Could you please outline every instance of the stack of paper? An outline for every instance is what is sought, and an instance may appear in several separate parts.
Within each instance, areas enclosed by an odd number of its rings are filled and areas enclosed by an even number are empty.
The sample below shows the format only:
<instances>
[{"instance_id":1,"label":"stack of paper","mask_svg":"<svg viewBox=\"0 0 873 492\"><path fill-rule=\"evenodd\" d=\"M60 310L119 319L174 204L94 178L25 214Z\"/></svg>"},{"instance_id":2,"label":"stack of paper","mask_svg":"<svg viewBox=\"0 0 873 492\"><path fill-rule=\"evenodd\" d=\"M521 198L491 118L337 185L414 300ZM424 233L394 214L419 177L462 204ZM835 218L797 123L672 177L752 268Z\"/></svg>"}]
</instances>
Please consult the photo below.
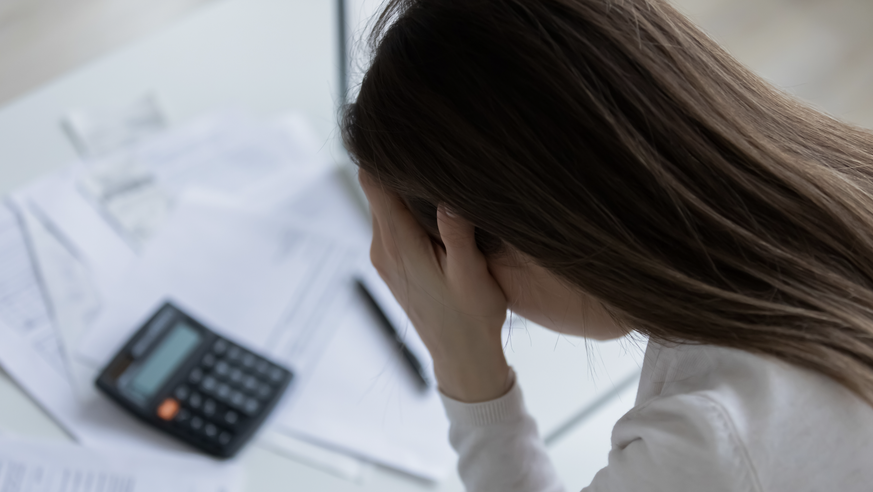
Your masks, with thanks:
<instances>
[{"instance_id":1,"label":"stack of paper","mask_svg":"<svg viewBox=\"0 0 873 492\"><path fill-rule=\"evenodd\" d=\"M260 441L346 476L360 476L362 460L376 462L429 479L442 478L455 460L447 441L448 424L434 388L422 391L354 289L353 278L366 270L369 227L340 172L316 157L319 146L302 120L293 116L268 125L231 114L205 119L130 148L85 162L78 162L11 195L8 208L0 209L0 270L4 270L0 286L0 364L79 441L88 446L189 453L182 445L138 422L94 390L93 381L100 368L160 303L170 299L227 337L273 356L296 370L295 382L263 431ZM428 356L413 330L408 330L408 344L429 364ZM318 452L299 438L344 453Z\"/></svg>"}]
</instances>

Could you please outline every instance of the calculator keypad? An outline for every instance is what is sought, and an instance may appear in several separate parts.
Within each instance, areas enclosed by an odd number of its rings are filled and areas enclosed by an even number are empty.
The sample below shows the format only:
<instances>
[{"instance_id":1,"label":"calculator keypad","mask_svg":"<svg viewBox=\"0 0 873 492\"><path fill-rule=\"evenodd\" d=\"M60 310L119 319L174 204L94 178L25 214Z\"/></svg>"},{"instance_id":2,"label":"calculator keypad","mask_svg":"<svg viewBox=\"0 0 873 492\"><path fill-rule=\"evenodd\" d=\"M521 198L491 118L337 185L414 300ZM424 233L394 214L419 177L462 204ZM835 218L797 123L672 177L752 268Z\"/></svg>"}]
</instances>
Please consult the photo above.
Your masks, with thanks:
<instances>
[{"instance_id":1,"label":"calculator keypad","mask_svg":"<svg viewBox=\"0 0 873 492\"><path fill-rule=\"evenodd\" d=\"M176 427L209 443L223 447L232 442L237 429L259 413L276 393L277 387L287 375L287 371L254 354L224 339L218 339L202 358L200 364L192 369L183 382L172 391L171 397L178 401L180 409L173 420Z\"/></svg>"}]
</instances>

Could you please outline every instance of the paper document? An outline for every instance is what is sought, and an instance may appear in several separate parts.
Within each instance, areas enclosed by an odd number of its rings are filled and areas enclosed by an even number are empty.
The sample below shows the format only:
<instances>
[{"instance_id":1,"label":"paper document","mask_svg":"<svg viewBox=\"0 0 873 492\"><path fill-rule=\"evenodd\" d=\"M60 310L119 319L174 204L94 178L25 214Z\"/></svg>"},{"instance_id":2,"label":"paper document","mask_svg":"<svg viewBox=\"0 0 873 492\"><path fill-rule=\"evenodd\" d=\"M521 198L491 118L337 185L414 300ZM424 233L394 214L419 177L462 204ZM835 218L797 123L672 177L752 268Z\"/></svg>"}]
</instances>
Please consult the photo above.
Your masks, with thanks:
<instances>
[{"instance_id":1,"label":"paper document","mask_svg":"<svg viewBox=\"0 0 873 492\"><path fill-rule=\"evenodd\" d=\"M32 307L34 311L44 310L49 305L52 316L51 326L60 343L68 379L72 383L77 394L85 395L92 391L91 369L78 364L71 351L71 347L78 346L79 340L90 321L100 309L100 297L92 282L90 273L74 254L52 233L51 228L41 221L32 211L25 208L15 208L18 218L27 237L30 255L29 261L39 273L40 283L46 302Z\"/></svg>"},{"instance_id":2,"label":"paper document","mask_svg":"<svg viewBox=\"0 0 873 492\"><path fill-rule=\"evenodd\" d=\"M141 423L96 391L93 382L97 368L70 354L103 306L108 292L138 258L131 243L82 187L82 163L75 163L16 191L10 198L26 227L27 242L11 216L3 224L1 237L15 239L0 258L0 268L12 272L2 279L15 295L8 300L9 315L0 319L0 363L27 393L76 439L89 445L187 454L192 452L184 445ZM267 127L268 142L284 139L284 160L275 171L259 175L267 181L283 183L285 198L306 186L310 177L324 173L324 168L314 157L320 144L302 117L290 115L269 123L248 124L249 137L237 135L235 141L249 142L248 152L218 158L217 162L237 162L237 172L246 171L244 160L258 155L259 128ZM166 168L160 180L175 194L198 188L218 192L223 187L215 185L217 176L205 171L200 181L197 172L181 170L187 165L182 155L201 155L201 165L207 165L209 151L235 152L240 145L211 146L210 142L217 134L234 132L229 127L237 124L235 117L204 118L161 137L168 164L174 158L179 165L154 166ZM359 460L326 450L311 457L312 446L285 435L268 439L270 447L291 456L306 454L308 462L341 476L357 480L364 470ZM249 178L224 174L217 184L226 183L225 192L241 185L241 190L251 190L261 177ZM14 273L24 268L32 273L36 262L39 276L22 277ZM35 302L40 287L45 289L49 302ZM26 289L11 279L25 280L32 285ZM245 200L250 204L258 204L257 194ZM280 155L267 149L261 156Z\"/></svg>"},{"instance_id":3,"label":"paper document","mask_svg":"<svg viewBox=\"0 0 873 492\"><path fill-rule=\"evenodd\" d=\"M219 123L199 122L162 136L159 143L138 146L129 160L78 162L15 193L14 201L40 238L34 249L43 263L53 313L65 318L54 326L69 358L52 368L33 343L0 320L0 361L13 377L76 438L89 446L173 452L185 450L183 445L141 423L94 390L92 382L98 369L167 297L220 333L290 365L299 375L257 439L272 448L288 449L291 436L430 479L442 478L455 460L447 441L448 424L435 389L421 391L396 349L396 342L386 336L363 301L355 298L354 275L367 261L369 229L364 215L351 197L348 183L334 172L326 173L298 120L289 118L265 131L265 125L238 125L229 118ZM331 470L345 476L359 476L362 467L355 461L347 461ZM326 462L331 452L322 453L309 461ZM410 344L427 357L419 341ZM164 207L152 191L168 199ZM307 447L294 445L292 455Z\"/></svg>"},{"instance_id":4,"label":"paper document","mask_svg":"<svg viewBox=\"0 0 873 492\"><path fill-rule=\"evenodd\" d=\"M290 165L312 164L307 145L295 145L296 134L289 133L284 126L259 124L240 116L223 115L203 119L183 129L129 148L124 149L97 160L84 163L79 170L77 179L80 190L135 248L140 246L156 233L171 212L174 199L184 190L194 187L205 188L230 194L237 193L279 172Z\"/></svg>"},{"instance_id":5,"label":"paper document","mask_svg":"<svg viewBox=\"0 0 873 492\"><path fill-rule=\"evenodd\" d=\"M0 255L0 271L10 272L8 277L3 277L3 285L8 286L0 308L11 314L0 318L0 363L9 374L79 442L91 446L118 449L141 449L173 454L191 454L187 447L134 419L126 412L97 392L92 384L84 387L85 393L77 394L71 382L71 377L55 330L47 315L46 304L39 291L39 284L29 253L25 235L10 208L4 205L0 209L0 235L3 239L3 249Z\"/></svg>"},{"instance_id":6,"label":"paper document","mask_svg":"<svg viewBox=\"0 0 873 492\"><path fill-rule=\"evenodd\" d=\"M440 480L451 470L456 457L447 440L448 423L435 387L423 390L398 350L395 339L387 336L364 299L354 291L336 332L305 384L293 388L296 394L275 419L273 428L430 480ZM258 189L258 201L264 213L317 225L324 233L358 243L363 252L369 247L371 234L360 206L353 198L349 177L339 170L300 193L288 195L286 191L294 184L278 180ZM433 373L430 356L417 334L406 321L406 315L366 258L351 276L362 277L380 299L383 309L402 331L406 344L419 358L427 371Z\"/></svg>"},{"instance_id":7,"label":"paper document","mask_svg":"<svg viewBox=\"0 0 873 492\"><path fill-rule=\"evenodd\" d=\"M17 216L7 204L0 204L0 322L16 331L16 334L27 342L42 361L59 375L65 375L66 371L59 341L53 328L47 307L34 266L31 261L26 239Z\"/></svg>"},{"instance_id":8,"label":"paper document","mask_svg":"<svg viewBox=\"0 0 873 492\"><path fill-rule=\"evenodd\" d=\"M22 386L76 438L91 445L148 449L153 449L165 454L168 447L181 446L152 429L146 428L94 389L95 368L74 357L65 357L71 376L77 386L75 393L64 376L53 370L34 353L35 348L9 333L13 330L0 323L0 336L5 341L0 346L0 359ZM30 245L55 315L55 326L66 347L74 347L99 307L87 274L82 265L33 214L19 210L30 239ZM368 467L361 460L321 448L277 432L264 432L256 439L264 446L347 479L359 480ZM33 303L27 312L38 313L45 311L45 305Z\"/></svg>"},{"instance_id":9,"label":"paper document","mask_svg":"<svg viewBox=\"0 0 873 492\"><path fill-rule=\"evenodd\" d=\"M305 384L294 387L295 396L275 419L273 428L430 480L440 480L451 470L456 458L447 440L448 423L435 386L423 391L399 351L394 339L387 336L364 299L354 292L330 344ZM294 184L277 179L256 190L261 212L317 225L324 233L358 243L364 252L369 246L371 234L360 205L354 200L349 177L339 170L293 196L286 193ZM419 358L428 372L433 372L430 356L417 334L406 321L406 315L366 258L351 276L362 277L378 297L383 309L402 331L406 344Z\"/></svg>"},{"instance_id":10,"label":"paper document","mask_svg":"<svg viewBox=\"0 0 873 492\"><path fill-rule=\"evenodd\" d=\"M290 115L274 123L258 123L239 115L225 113L202 118L157 138L94 160L74 162L62 170L16 191L14 200L31 208L56 227L56 232L92 271L95 283L101 291L110 291L118 277L135 261L138 251L160 228L172 212L173 203L181 193L195 187L230 194L241 194L263 183L285 176L299 179L325 171L326 163L316 156L319 143L300 116Z\"/></svg>"},{"instance_id":11,"label":"paper document","mask_svg":"<svg viewBox=\"0 0 873 492\"><path fill-rule=\"evenodd\" d=\"M147 456L115 451L95 451L71 443L0 437L0 489L4 492L234 492L243 490L243 478L240 467L232 464L204 467L202 461L180 458Z\"/></svg>"},{"instance_id":12,"label":"paper document","mask_svg":"<svg viewBox=\"0 0 873 492\"><path fill-rule=\"evenodd\" d=\"M75 110L68 112L62 120L62 127L80 154L85 157L96 157L133 144L165 130L167 123L154 95L149 94L123 108L107 110Z\"/></svg>"},{"instance_id":13,"label":"paper document","mask_svg":"<svg viewBox=\"0 0 873 492\"><path fill-rule=\"evenodd\" d=\"M111 289L117 279L136 258L135 250L117 232L88 200L79 189L76 183L77 170L75 165L71 165L13 192L10 198L19 209L28 211L38 217L64 245L88 270L95 285L101 291Z\"/></svg>"},{"instance_id":14,"label":"paper document","mask_svg":"<svg viewBox=\"0 0 873 492\"><path fill-rule=\"evenodd\" d=\"M183 199L163 231L148 245L139 261L126 275L84 339L78 353L98 366L103 365L147 318L166 300L171 300L214 330L245 345L262 350L305 374L307 365L319 355L335 329L337 316L343 312L351 289L352 273L365 258L365 251L320 235L300 225L277 220L223 204Z\"/></svg>"},{"instance_id":15,"label":"paper document","mask_svg":"<svg viewBox=\"0 0 873 492\"><path fill-rule=\"evenodd\" d=\"M440 480L448 474L454 465L456 456L448 441L449 424L436 387L423 388L399 350L395 339L387 335L363 298L357 297L350 303L329 348L319 360L306 386L298 389L299 394L274 425L297 435L429 480ZM432 374L432 362L426 349L415 331L410 328L402 333L405 343L420 359L427 371Z\"/></svg>"},{"instance_id":16,"label":"paper document","mask_svg":"<svg viewBox=\"0 0 873 492\"><path fill-rule=\"evenodd\" d=\"M363 299L357 299L354 278L368 262L365 243L347 229L346 239L359 239L351 244L321 234L328 226L311 228L296 224L294 213L282 214L293 220L288 222L201 198L180 201L172 218L146 248L136 267L128 273L106 310L83 341L79 354L96 363L104 363L165 298L169 298L223 335L271 355L294 368L298 376L270 422L271 428L429 479L440 479L450 470L455 458L447 440L448 424L435 387L423 391L397 352L396 342L385 335ZM348 220L363 221L347 198L327 204L312 199L329 197L335 181L328 179L312 186L308 216L322 216L328 224L343 220L338 215L348 214ZM425 366L432 367L427 353L414 331L407 333L409 345L424 357ZM327 210L313 211L323 204Z\"/></svg>"}]
</instances>

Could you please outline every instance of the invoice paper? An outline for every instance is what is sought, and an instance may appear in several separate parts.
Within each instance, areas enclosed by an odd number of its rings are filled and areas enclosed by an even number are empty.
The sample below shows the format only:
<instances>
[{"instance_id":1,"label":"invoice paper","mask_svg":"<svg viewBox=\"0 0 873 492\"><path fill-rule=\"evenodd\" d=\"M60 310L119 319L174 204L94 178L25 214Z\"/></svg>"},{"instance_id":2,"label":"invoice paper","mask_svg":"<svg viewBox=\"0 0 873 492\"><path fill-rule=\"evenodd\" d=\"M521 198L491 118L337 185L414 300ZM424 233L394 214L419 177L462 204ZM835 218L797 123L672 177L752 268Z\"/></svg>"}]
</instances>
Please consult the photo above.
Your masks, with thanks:
<instances>
[{"instance_id":1,"label":"invoice paper","mask_svg":"<svg viewBox=\"0 0 873 492\"><path fill-rule=\"evenodd\" d=\"M237 492L242 490L243 476L238 465L226 463L219 467L213 466L204 467L202 462L183 458L147 456L117 451L99 451L64 442L29 440L18 438L0 437L0 490L6 492Z\"/></svg>"},{"instance_id":2,"label":"invoice paper","mask_svg":"<svg viewBox=\"0 0 873 492\"><path fill-rule=\"evenodd\" d=\"M87 393L77 394L74 390L57 334L52 325L42 293L38 276L30 257L26 237L12 209L0 203L0 271L4 272L0 289L0 362L8 373L79 442L95 447L150 450L166 453L191 454L181 443L157 432L136 420L97 392L92 385L87 385Z\"/></svg>"}]
</instances>

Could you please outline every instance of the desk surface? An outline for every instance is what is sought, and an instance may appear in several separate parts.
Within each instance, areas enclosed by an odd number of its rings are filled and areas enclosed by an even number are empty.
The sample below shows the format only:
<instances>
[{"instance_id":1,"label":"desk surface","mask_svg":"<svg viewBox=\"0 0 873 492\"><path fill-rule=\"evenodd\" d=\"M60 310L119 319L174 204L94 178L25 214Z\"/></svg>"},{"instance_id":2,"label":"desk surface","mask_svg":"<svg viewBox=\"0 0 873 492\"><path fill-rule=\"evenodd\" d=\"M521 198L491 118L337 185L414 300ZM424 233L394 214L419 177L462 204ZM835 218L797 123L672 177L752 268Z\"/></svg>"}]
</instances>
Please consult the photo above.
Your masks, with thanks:
<instances>
[{"instance_id":1,"label":"desk surface","mask_svg":"<svg viewBox=\"0 0 873 492\"><path fill-rule=\"evenodd\" d=\"M151 37L130 45L80 68L8 104L0 110L0 192L6 192L75 158L75 151L59 127L60 118L71 108L105 108L123 107L149 93L154 93L172 123L184 121L215 109L238 108L264 118L293 109L302 112L326 141L335 144L336 102L338 71L335 64L337 48L334 0L219 0ZM323 151L332 153L337 147L328 145Z\"/></svg>"},{"instance_id":2,"label":"desk surface","mask_svg":"<svg viewBox=\"0 0 873 492\"><path fill-rule=\"evenodd\" d=\"M321 151L335 157L339 151L336 129L336 99L338 80L334 0L221 0L170 28L83 67L0 108L0 193L4 193L59 167L76 156L59 125L60 117L71 108L120 107L148 93L154 93L172 122L181 122L218 108L238 108L263 118L293 110L304 113L326 144ZM531 327L529 332L520 331L507 356L516 368L530 407L544 433L554 432L579 412L585 391L619 382L616 378L627 375L628 360L618 360L613 346L589 363L586 345ZM263 492L288 489L334 491L462 490L456 475L439 484L430 484L378 467L359 485L251 445L241 458L248 475L248 489ZM0 380L0 430L26 435L60 438L68 437L4 375ZM565 437L556 442L583 442L588 452L605 458L609 447L608 436L588 439L590 432L584 424L567 435L582 435L581 441ZM597 427L614 422L629 405L606 405L598 414ZM566 476L578 477L581 469L590 476L592 464L579 466L570 459ZM592 381L591 373L599 373L598 382Z\"/></svg>"}]
</instances>

